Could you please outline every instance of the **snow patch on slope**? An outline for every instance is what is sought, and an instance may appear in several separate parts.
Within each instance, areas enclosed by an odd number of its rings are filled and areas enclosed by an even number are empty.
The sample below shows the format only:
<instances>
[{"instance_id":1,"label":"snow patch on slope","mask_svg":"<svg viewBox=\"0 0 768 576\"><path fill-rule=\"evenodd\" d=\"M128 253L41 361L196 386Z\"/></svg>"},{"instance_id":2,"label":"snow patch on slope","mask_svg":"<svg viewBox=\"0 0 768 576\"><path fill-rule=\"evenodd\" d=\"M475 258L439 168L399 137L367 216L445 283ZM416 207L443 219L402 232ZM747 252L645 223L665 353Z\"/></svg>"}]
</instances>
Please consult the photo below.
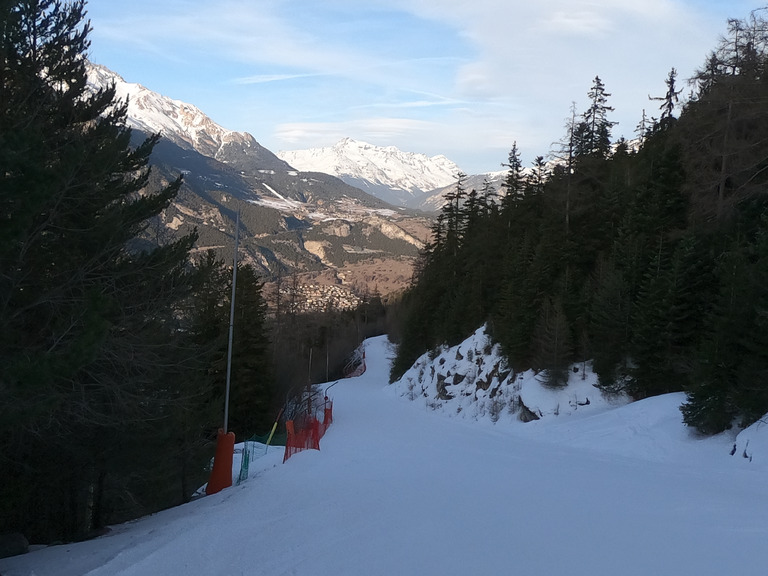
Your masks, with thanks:
<instances>
[{"instance_id":1,"label":"snow patch on slope","mask_svg":"<svg viewBox=\"0 0 768 576\"><path fill-rule=\"evenodd\" d=\"M568 385L562 388L550 388L541 383L539 374L532 370L516 373L509 369L498 344L493 344L483 327L459 345L451 347L444 346L437 351L422 355L406 373L393 386L399 395L425 403L430 408L456 417L495 422L502 420L519 420L528 421L563 416L594 414L628 403L629 399L624 396L607 397L596 387L597 379L589 363L574 365Z\"/></svg>"}]
</instances>

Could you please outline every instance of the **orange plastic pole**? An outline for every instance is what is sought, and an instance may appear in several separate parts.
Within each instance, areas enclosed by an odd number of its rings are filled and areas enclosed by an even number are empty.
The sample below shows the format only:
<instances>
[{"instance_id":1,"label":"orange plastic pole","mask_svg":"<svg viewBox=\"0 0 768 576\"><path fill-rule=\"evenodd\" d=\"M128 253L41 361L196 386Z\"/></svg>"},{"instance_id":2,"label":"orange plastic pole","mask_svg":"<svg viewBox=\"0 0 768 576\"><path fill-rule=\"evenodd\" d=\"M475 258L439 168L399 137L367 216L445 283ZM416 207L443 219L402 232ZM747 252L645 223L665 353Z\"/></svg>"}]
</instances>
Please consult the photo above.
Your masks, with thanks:
<instances>
[{"instance_id":1,"label":"orange plastic pole","mask_svg":"<svg viewBox=\"0 0 768 576\"><path fill-rule=\"evenodd\" d=\"M224 433L223 429L219 429L217 436L217 443L213 466L208 483L206 487L206 495L214 494L232 485L232 470L235 440L235 436L233 432Z\"/></svg>"}]
</instances>

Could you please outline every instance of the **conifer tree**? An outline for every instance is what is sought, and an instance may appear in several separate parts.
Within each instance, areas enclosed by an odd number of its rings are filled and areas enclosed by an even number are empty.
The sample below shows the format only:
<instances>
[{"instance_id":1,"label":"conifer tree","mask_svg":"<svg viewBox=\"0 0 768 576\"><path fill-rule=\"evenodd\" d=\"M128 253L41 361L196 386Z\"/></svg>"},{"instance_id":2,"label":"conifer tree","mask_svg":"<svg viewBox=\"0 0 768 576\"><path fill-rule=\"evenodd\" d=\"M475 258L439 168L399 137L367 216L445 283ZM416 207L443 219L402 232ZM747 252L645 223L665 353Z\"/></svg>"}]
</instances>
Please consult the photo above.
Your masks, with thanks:
<instances>
[{"instance_id":1,"label":"conifer tree","mask_svg":"<svg viewBox=\"0 0 768 576\"><path fill-rule=\"evenodd\" d=\"M560 300L545 299L541 309L534 337L533 369L543 371L543 382L550 387L561 387L567 385L569 374L568 369L572 359L572 340L568 323Z\"/></svg>"},{"instance_id":2,"label":"conifer tree","mask_svg":"<svg viewBox=\"0 0 768 576\"><path fill-rule=\"evenodd\" d=\"M597 156L605 159L610 153L611 137L611 129L616 124L608 119L608 113L614 110L607 102L611 95L605 91L605 87L600 77L596 76L588 93L590 104L587 110L583 113L581 121L577 124L575 134L575 156Z\"/></svg>"},{"instance_id":3,"label":"conifer tree","mask_svg":"<svg viewBox=\"0 0 768 576\"><path fill-rule=\"evenodd\" d=\"M456 176L456 184L454 189L446 193L445 198L445 203L441 212L443 215L443 221L445 224L445 250L450 256L455 257L461 242L461 233L463 226L464 213L462 209L467 193L465 184L467 175L460 171Z\"/></svg>"},{"instance_id":4,"label":"conifer tree","mask_svg":"<svg viewBox=\"0 0 768 576\"><path fill-rule=\"evenodd\" d=\"M590 316L591 347L593 352L593 370L598 376L598 383L601 388L611 391L621 389L623 384L622 379L626 372L629 351L631 302L625 280L612 261L600 261L596 274L594 294Z\"/></svg>"},{"instance_id":5,"label":"conifer tree","mask_svg":"<svg viewBox=\"0 0 768 576\"><path fill-rule=\"evenodd\" d=\"M161 380L170 373L182 371L194 351L173 344L178 333L178 306L192 287L186 261L195 235L143 253L132 242L144 231L148 221L167 206L179 189L180 179L156 192L147 191L149 157L157 136L131 149L130 132L125 126L125 104L115 103L113 87L92 94L87 90L85 69L89 30L82 1L21 0L0 5L0 214L0 366L0 531L20 530L36 541L82 537L105 521L102 487L108 484L120 443L135 449L149 434L158 433L176 394ZM88 513L89 492L95 495L97 505ZM150 474L138 460L136 474Z\"/></svg>"},{"instance_id":6,"label":"conifer tree","mask_svg":"<svg viewBox=\"0 0 768 576\"><path fill-rule=\"evenodd\" d=\"M245 264L241 264L238 271L236 293L236 315L234 319L233 345L237 351L232 360L232 390L230 406L230 426L240 437L247 438L268 428L272 415L272 369L269 361L270 355L269 341L266 335L266 302L262 295L263 284L252 266ZM228 292L231 296L231 287Z\"/></svg>"},{"instance_id":7,"label":"conifer tree","mask_svg":"<svg viewBox=\"0 0 768 576\"><path fill-rule=\"evenodd\" d=\"M661 101L660 109L661 111L660 123L665 126L675 119L673 115L676 106L679 101L679 96L682 90L676 90L676 84L677 72L675 68L672 68L669 73L666 82L667 89L666 94L662 97L653 97L649 96L649 100ZM642 115L645 116L645 111Z\"/></svg>"},{"instance_id":8,"label":"conifer tree","mask_svg":"<svg viewBox=\"0 0 768 576\"><path fill-rule=\"evenodd\" d=\"M509 153L508 162L501 165L508 169L506 176L502 185L504 189L504 195L502 201L502 210L511 211L513 205L517 204L521 199L524 193L524 185L525 181L520 153L517 147L517 143L515 141Z\"/></svg>"}]
</instances>

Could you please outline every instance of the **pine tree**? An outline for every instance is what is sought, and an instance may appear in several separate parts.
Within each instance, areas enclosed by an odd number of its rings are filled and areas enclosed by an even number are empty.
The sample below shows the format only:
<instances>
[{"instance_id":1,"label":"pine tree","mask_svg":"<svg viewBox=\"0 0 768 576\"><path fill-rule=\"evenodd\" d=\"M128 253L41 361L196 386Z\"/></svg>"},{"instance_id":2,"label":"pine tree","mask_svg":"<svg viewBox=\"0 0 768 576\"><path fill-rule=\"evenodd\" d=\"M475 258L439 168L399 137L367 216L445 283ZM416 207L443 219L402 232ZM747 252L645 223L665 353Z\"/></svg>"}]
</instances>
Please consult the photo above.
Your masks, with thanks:
<instances>
[{"instance_id":1,"label":"pine tree","mask_svg":"<svg viewBox=\"0 0 768 576\"><path fill-rule=\"evenodd\" d=\"M567 237L571 230L571 210L573 182L573 177L575 170L580 125L577 121L576 103L572 102L570 114L566 121L566 137L557 144L559 148L550 154L558 164L552 175L557 177L549 182L562 182L563 193L562 191L563 202L564 230Z\"/></svg>"},{"instance_id":2,"label":"pine tree","mask_svg":"<svg viewBox=\"0 0 768 576\"><path fill-rule=\"evenodd\" d=\"M670 71L666 81L667 91L663 97L653 97L649 96L649 99L662 102L659 108L661 111L660 123L664 129L674 120L673 114L676 106L679 101L679 96L682 91L676 89L677 70L673 67ZM645 112L642 113L645 117Z\"/></svg>"},{"instance_id":3,"label":"pine tree","mask_svg":"<svg viewBox=\"0 0 768 576\"><path fill-rule=\"evenodd\" d=\"M547 299L542 306L534 337L534 357L533 368L543 372L543 383L551 387L561 387L566 385L568 381L572 350L572 340L568 323L560 301L558 300Z\"/></svg>"},{"instance_id":4,"label":"pine tree","mask_svg":"<svg viewBox=\"0 0 768 576\"><path fill-rule=\"evenodd\" d=\"M465 184L467 176L462 171L456 174L456 184L454 189L445 194L445 203L441 212L443 215L443 221L445 225L445 250L450 256L455 258L461 243L461 232L463 228L464 213L462 209L467 193Z\"/></svg>"},{"instance_id":5,"label":"pine tree","mask_svg":"<svg viewBox=\"0 0 768 576\"><path fill-rule=\"evenodd\" d=\"M520 153L517 147L517 143L515 141L512 148L509 153L508 162L501 165L508 169L506 176L502 185L504 189L504 195L502 199L502 210L510 212L513 206L519 202L523 196L525 180L523 170Z\"/></svg>"},{"instance_id":6,"label":"pine tree","mask_svg":"<svg viewBox=\"0 0 768 576\"><path fill-rule=\"evenodd\" d=\"M106 519L87 507L88 493L94 489L99 510L108 508L98 487L107 485L119 442L136 445L159 427L175 394L161 381L169 373L182 371L194 351L173 344L178 333L178 306L192 286L186 265L194 234L148 252L139 252L132 242L144 232L148 221L166 207L179 189L180 179L154 194L146 190L149 173L147 163L157 136L132 149L130 131L125 126L125 104L115 103L112 87L91 95L86 86L85 58L89 44L83 1L27 0L0 4L0 194L0 366L0 507L0 531L19 529L37 541L81 537ZM149 473L139 461L137 473Z\"/></svg>"},{"instance_id":7,"label":"pine tree","mask_svg":"<svg viewBox=\"0 0 768 576\"><path fill-rule=\"evenodd\" d=\"M626 373L631 326L630 322L631 306L628 289L625 281L611 260L600 262L596 274L595 286L590 319L591 346L593 353L593 370L598 376L598 383L601 388L610 391L621 389L623 385L623 377Z\"/></svg>"},{"instance_id":8,"label":"pine tree","mask_svg":"<svg viewBox=\"0 0 768 576\"><path fill-rule=\"evenodd\" d=\"M234 320L233 346L236 351L232 361L230 416L230 427L241 437L249 437L254 434L263 432L271 422L273 405L272 400L272 370L270 362L270 347L265 328L267 307L262 294L263 285L252 265L240 265L237 278L236 297L236 314Z\"/></svg>"},{"instance_id":9,"label":"pine tree","mask_svg":"<svg viewBox=\"0 0 768 576\"><path fill-rule=\"evenodd\" d=\"M610 155L611 135L611 129L616 123L608 120L608 113L615 110L606 103L611 95L605 91L605 86L597 75L588 94L590 104L587 110L583 113L581 121L577 124L575 132L575 156L596 156L604 159Z\"/></svg>"},{"instance_id":10,"label":"pine tree","mask_svg":"<svg viewBox=\"0 0 768 576\"><path fill-rule=\"evenodd\" d=\"M709 314L705 315L707 323L701 334L692 384L688 391L688 400L681 408L686 423L705 433L717 433L735 424L743 426L750 425L768 413L768 354L766 354L768 319L768 237L766 224L768 211L764 205L760 228L754 235L741 232L733 236L731 245L719 258L716 268L719 292Z\"/></svg>"}]
</instances>

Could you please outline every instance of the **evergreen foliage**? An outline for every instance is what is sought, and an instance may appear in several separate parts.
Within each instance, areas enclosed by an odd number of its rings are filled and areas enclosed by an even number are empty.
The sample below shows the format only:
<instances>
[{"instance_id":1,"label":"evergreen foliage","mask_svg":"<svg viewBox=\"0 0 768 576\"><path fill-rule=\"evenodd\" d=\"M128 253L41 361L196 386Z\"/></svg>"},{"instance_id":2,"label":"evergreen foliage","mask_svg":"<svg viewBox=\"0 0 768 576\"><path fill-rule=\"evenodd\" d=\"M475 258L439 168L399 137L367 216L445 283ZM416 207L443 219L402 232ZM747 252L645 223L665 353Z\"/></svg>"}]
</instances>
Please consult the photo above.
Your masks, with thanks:
<instances>
[{"instance_id":1,"label":"evergreen foliage","mask_svg":"<svg viewBox=\"0 0 768 576\"><path fill-rule=\"evenodd\" d=\"M203 482L212 438L221 415L210 403L217 393L214 378L224 280L219 265L209 259L194 267L188 257L197 236L194 232L168 243L140 242L151 220L167 208L179 189L181 179L154 188L147 162L159 136L131 146L131 131L125 127L126 103L116 102L113 87L93 93L87 88L85 69L89 30L82 1L21 0L0 2L0 332L0 532L22 531L32 543L81 539L99 532L106 524L132 518L187 500ZM241 337L253 344L262 321L256 280L244 285L256 313Z\"/></svg>"},{"instance_id":2,"label":"evergreen foliage","mask_svg":"<svg viewBox=\"0 0 768 576\"><path fill-rule=\"evenodd\" d=\"M485 321L515 370L534 368L549 385L565 384L570 363L592 359L600 387L609 392L626 391L636 398L684 390L689 398L681 409L686 423L706 433L719 432L735 422L746 426L768 412L768 358L765 341L768 295L766 224L768 216L768 41L766 12L758 10L744 20L730 20L727 34L695 76L696 90L681 106L675 69L667 75L665 96L658 97L661 119L642 118L636 142L611 142L610 95L598 76L587 93L588 107L581 115L573 107L562 139L547 165L541 156L528 171L523 171L516 143L510 152L500 201L490 210L480 210L476 193L454 194L437 221L435 241L426 252L410 293L400 346L391 376L396 379L420 354L441 344L457 342Z\"/></svg>"},{"instance_id":3,"label":"evergreen foliage","mask_svg":"<svg viewBox=\"0 0 768 576\"><path fill-rule=\"evenodd\" d=\"M239 352L232 357L231 379L232 385L230 402L229 425L241 438L248 438L268 428L274 417L273 413L271 352L266 330L267 322L267 306L262 294L263 284L252 266L242 263L238 268L236 294L236 314L234 320L233 344ZM219 380L220 389L224 390L225 380ZM232 295L230 285L228 294Z\"/></svg>"}]
</instances>

